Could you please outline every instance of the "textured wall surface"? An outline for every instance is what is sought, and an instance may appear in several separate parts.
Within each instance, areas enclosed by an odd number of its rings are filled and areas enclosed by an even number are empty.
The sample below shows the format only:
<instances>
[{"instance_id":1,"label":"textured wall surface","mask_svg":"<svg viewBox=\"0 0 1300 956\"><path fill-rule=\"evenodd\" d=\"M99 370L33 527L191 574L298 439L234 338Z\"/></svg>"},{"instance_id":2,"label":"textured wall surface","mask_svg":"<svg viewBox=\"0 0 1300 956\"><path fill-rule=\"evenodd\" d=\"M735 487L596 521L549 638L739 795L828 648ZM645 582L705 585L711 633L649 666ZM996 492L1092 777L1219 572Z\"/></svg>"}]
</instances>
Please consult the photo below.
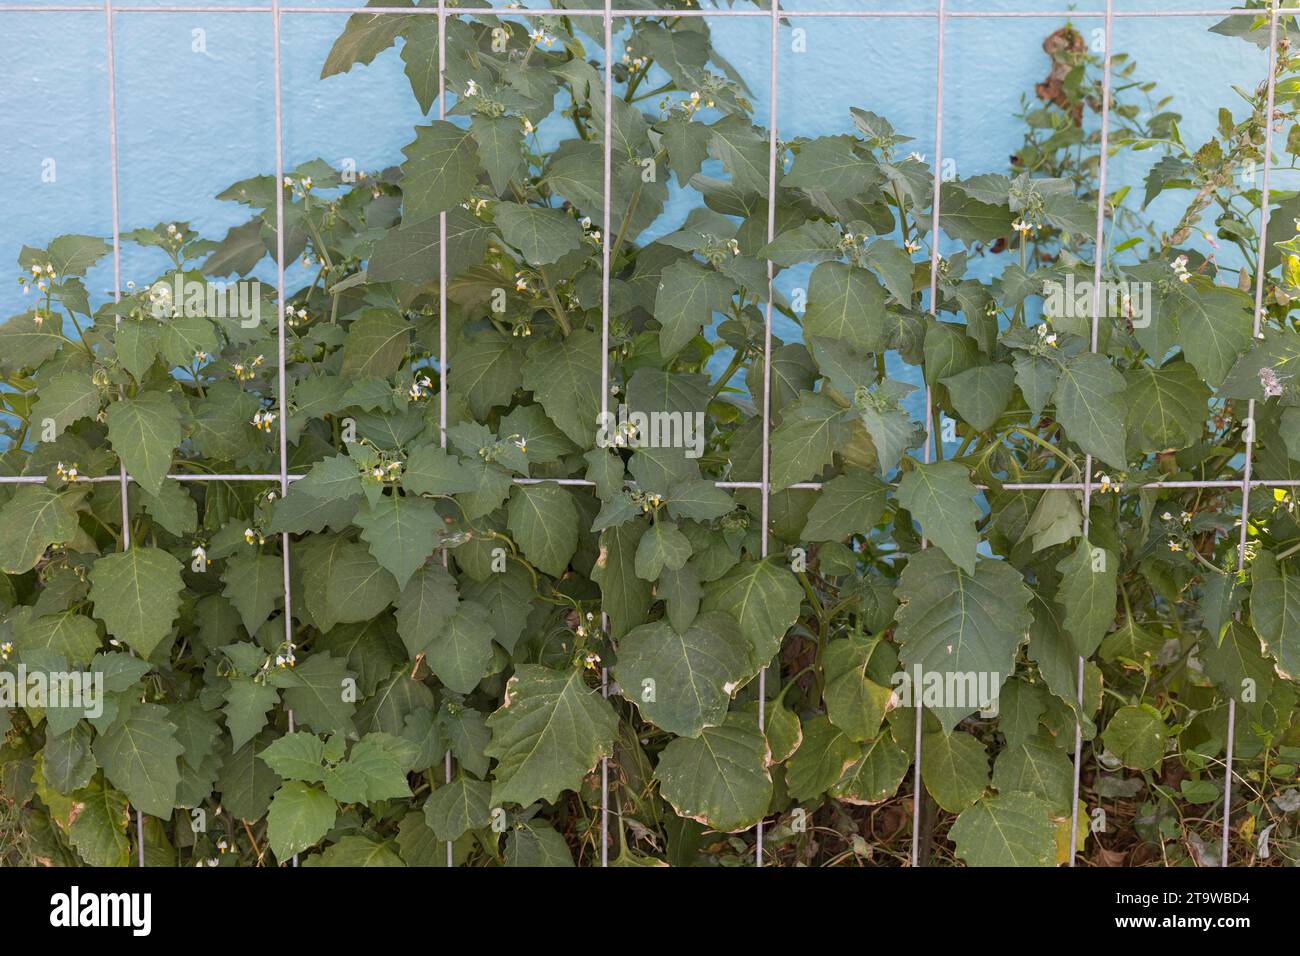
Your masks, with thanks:
<instances>
[{"instance_id":1,"label":"textured wall surface","mask_svg":"<svg viewBox=\"0 0 1300 956\"><path fill-rule=\"evenodd\" d=\"M271 18L261 13L220 13L119 13L114 19L122 229L184 219L214 238L246 218L244 208L212 198L237 179L275 169ZM17 273L16 257L23 243L42 245L63 232L111 234L104 14L0 12L0 56L7 67L0 93L0 163L10 186L0 194L0 260ZM935 20L799 18L793 11L780 33L778 126L783 138L848 129L848 108L857 105L887 116L929 161L934 157ZM396 163L420 118L395 49L347 75L318 80L321 63L346 18L335 14L285 15L282 29L285 167L319 156L334 163L350 157L363 169ZM1002 170L1023 136L1013 114L1049 69L1040 41L1067 18L985 20L950 18L946 32L944 156L955 160L958 176ZM1241 103L1231 85L1250 90L1265 77L1266 56L1245 42L1207 33L1212 18L1116 19L1114 48L1137 58L1139 79L1159 81L1158 95L1173 95L1186 141L1197 145L1213 130L1218 106ZM751 84L758 121L765 123L769 108L769 26L762 18L711 21L718 44ZM1103 0L947 0L950 13L975 10L1099 10ZM123 251L123 279L144 279L164 264L156 254L126 245ZM1205 7L1194 0L1117 0L1115 10ZM678 194L655 231L671 231L690 207L692 197ZM862 0L791 0L790 10L843 9ZM1112 182L1140 182L1146 163L1117 162ZM0 285L0 315L23 307L13 280ZM874 0L882 9L933 10L935 0ZM112 265L102 265L91 276L92 294L108 293ZM1152 207L1165 221L1181 210L1172 196ZM792 27L806 30L806 52L792 51ZM1101 21L1081 17L1075 24L1089 36ZM55 182L42 181L48 159L55 161ZM802 273L792 269L781 284L798 285Z\"/></svg>"}]
</instances>

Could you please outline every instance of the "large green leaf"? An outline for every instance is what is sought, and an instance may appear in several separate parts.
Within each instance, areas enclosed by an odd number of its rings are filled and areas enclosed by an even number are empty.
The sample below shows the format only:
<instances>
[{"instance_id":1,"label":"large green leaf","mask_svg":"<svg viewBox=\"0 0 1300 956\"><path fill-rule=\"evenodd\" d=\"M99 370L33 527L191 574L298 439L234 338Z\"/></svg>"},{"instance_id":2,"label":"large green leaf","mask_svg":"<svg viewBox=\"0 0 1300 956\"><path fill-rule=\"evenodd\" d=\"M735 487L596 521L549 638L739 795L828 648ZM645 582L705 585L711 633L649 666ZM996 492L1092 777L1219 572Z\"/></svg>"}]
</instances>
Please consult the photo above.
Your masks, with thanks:
<instances>
[{"instance_id":1,"label":"large green leaf","mask_svg":"<svg viewBox=\"0 0 1300 956\"><path fill-rule=\"evenodd\" d=\"M923 682L929 674L941 676L945 682L960 681L964 700L950 700L934 710L946 730L987 702L970 698L981 678L992 695L1013 671L1017 650L1027 637L1031 618L1028 607L1032 595L1017 570L1006 562L980 557L973 576L952 564L942 553L930 548L912 557L903 572L897 591L901 604L897 612L897 639L901 645L900 662L909 671L920 665ZM912 687L914 699L924 688Z\"/></svg>"},{"instance_id":2,"label":"large green leaf","mask_svg":"<svg viewBox=\"0 0 1300 956\"><path fill-rule=\"evenodd\" d=\"M699 614L687 629L680 631L664 620L637 627L622 638L613 674L647 720L678 736L696 737L706 727L722 723L731 699L743 681L753 674L749 659L749 648L732 616L717 611Z\"/></svg>"},{"instance_id":3,"label":"large green leaf","mask_svg":"<svg viewBox=\"0 0 1300 956\"><path fill-rule=\"evenodd\" d=\"M748 642L751 668L755 671L768 663L777 652L786 633L799 617L803 594L798 582L789 568L771 559L760 561L745 561L737 565L721 578L706 585L701 611L725 611L739 623L742 634Z\"/></svg>"},{"instance_id":4,"label":"large green leaf","mask_svg":"<svg viewBox=\"0 0 1300 956\"><path fill-rule=\"evenodd\" d=\"M980 516L980 509L973 500L977 492L966 468L954 462L941 461L914 467L904 475L898 487L898 501L920 524L922 534L943 550L950 560L969 575L975 573L978 536L974 523Z\"/></svg>"},{"instance_id":5,"label":"large green leaf","mask_svg":"<svg viewBox=\"0 0 1300 956\"><path fill-rule=\"evenodd\" d=\"M147 392L135 397L110 403L106 415L109 442L130 474L146 490L157 494L171 466L172 456L182 437L181 414L177 404L161 393Z\"/></svg>"},{"instance_id":6,"label":"large green leaf","mask_svg":"<svg viewBox=\"0 0 1300 956\"><path fill-rule=\"evenodd\" d=\"M1105 356L1092 353L1081 353L1062 366L1054 395L1057 416L1069 437L1085 451L1109 465L1122 469L1126 467L1125 432L1126 410L1119 397L1124 389L1124 379Z\"/></svg>"},{"instance_id":7,"label":"large green leaf","mask_svg":"<svg viewBox=\"0 0 1300 956\"><path fill-rule=\"evenodd\" d=\"M171 818L181 777L177 761L184 750L176 737L176 725L168 721L166 708L156 704L139 704L134 707L129 717L98 738L94 745L94 753L110 782L125 794L134 808L166 820Z\"/></svg>"},{"instance_id":8,"label":"large green leaf","mask_svg":"<svg viewBox=\"0 0 1300 956\"><path fill-rule=\"evenodd\" d=\"M588 687L582 670L561 671L527 663L519 666L507 685L504 704L486 720L493 736L485 754L499 760L494 774L493 802L526 805L540 799L554 802L564 790L575 790L603 756L610 756L619 718L599 691Z\"/></svg>"},{"instance_id":9,"label":"large green leaf","mask_svg":"<svg viewBox=\"0 0 1300 956\"><path fill-rule=\"evenodd\" d=\"M70 543L78 531L75 495L54 491L42 485L23 485L0 509L0 571L9 574L22 574L35 566L49 547Z\"/></svg>"},{"instance_id":10,"label":"large green leaf","mask_svg":"<svg viewBox=\"0 0 1300 956\"><path fill-rule=\"evenodd\" d=\"M1263 552L1256 557L1252 565L1251 622L1264 644L1266 650L1275 661L1278 672L1286 679L1295 680L1300 673L1300 578L1289 565L1279 563L1271 553Z\"/></svg>"},{"instance_id":11,"label":"large green leaf","mask_svg":"<svg viewBox=\"0 0 1300 956\"><path fill-rule=\"evenodd\" d=\"M1046 867L1056 865L1056 851L1053 825L1048 804L1030 793L1009 792L985 798L964 811L950 830L949 837L956 845L956 855L970 866L1006 867L1035 866Z\"/></svg>"},{"instance_id":12,"label":"large green leaf","mask_svg":"<svg viewBox=\"0 0 1300 956\"><path fill-rule=\"evenodd\" d=\"M662 795L679 814L724 832L738 832L753 826L767 814L774 789L769 767L771 755L765 737L750 716L732 713L721 726L706 728L697 738L679 737L670 742L661 753L654 773Z\"/></svg>"},{"instance_id":13,"label":"large green leaf","mask_svg":"<svg viewBox=\"0 0 1300 956\"><path fill-rule=\"evenodd\" d=\"M89 594L97 617L102 620L111 635L147 658L169 634L180 609L183 584L180 562L170 554L157 548L135 546L125 552L103 556L97 559L90 572L91 588Z\"/></svg>"},{"instance_id":14,"label":"large green leaf","mask_svg":"<svg viewBox=\"0 0 1300 956\"><path fill-rule=\"evenodd\" d=\"M558 578L564 571L577 548L578 530L578 514L571 495L563 486L549 483L516 486L513 490L508 509L508 528L530 562L541 570Z\"/></svg>"},{"instance_id":15,"label":"large green leaf","mask_svg":"<svg viewBox=\"0 0 1300 956\"><path fill-rule=\"evenodd\" d=\"M425 498L394 495L382 496L376 503L363 505L358 511L354 522L362 529L361 536L378 562L393 574L400 588L405 588L412 576L436 550L439 538L437 529L440 521L434 502Z\"/></svg>"}]
</instances>

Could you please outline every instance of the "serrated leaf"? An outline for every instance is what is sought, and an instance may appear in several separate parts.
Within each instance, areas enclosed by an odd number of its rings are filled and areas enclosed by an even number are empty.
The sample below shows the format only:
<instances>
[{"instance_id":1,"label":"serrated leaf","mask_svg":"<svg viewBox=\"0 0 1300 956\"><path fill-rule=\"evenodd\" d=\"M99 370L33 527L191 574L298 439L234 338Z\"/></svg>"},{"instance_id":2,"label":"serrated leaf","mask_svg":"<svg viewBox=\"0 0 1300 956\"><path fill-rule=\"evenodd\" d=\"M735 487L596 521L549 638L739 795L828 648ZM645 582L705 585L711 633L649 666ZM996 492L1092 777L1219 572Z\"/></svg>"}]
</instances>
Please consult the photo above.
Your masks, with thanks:
<instances>
[{"instance_id":1,"label":"serrated leaf","mask_svg":"<svg viewBox=\"0 0 1300 956\"><path fill-rule=\"evenodd\" d=\"M132 398L119 400L109 404L106 415L109 442L129 473L146 490L157 494L171 466L173 453L182 440L181 413L175 403L163 395L155 392L147 392Z\"/></svg>"},{"instance_id":2,"label":"serrated leaf","mask_svg":"<svg viewBox=\"0 0 1300 956\"><path fill-rule=\"evenodd\" d=\"M983 678L991 695L1013 671L1017 650L1026 638L1031 620L1028 605L1032 595L1018 571L1006 562L979 558L974 576L966 573L933 548L910 557L896 590L902 604L896 613L900 662L909 672L915 664L921 667L923 681L926 674L964 676ZM934 709L945 730L988 702L967 700L962 707L952 706ZM912 694L920 694L923 688L913 688Z\"/></svg>"},{"instance_id":3,"label":"serrated leaf","mask_svg":"<svg viewBox=\"0 0 1300 956\"><path fill-rule=\"evenodd\" d=\"M516 486L512 492L508 509L507 526L530 562L541 570L558 578L568 565L577 547L578 529L578 514L571 495L561 486L548 483Z\"/></svg>"},{"instance_id":4,"label":"serrated leaf","mask_svg":"<svg viewBox=\"0 0 1300 956\"><path fill-rule=\"evenodd\" d=\"M169 820L175 805L176 792L181 778L177 762L183 750L175 735L176 727L167 718L166 708L156 704L138 704L125 721L115 726L95 741L94 752L109 781L126 795L132 806L153 816Z\"/></svg>"},{"instance_id":5,"label":"serrated leaf","mask_svg":"<svg viewBox=\"0 0 1300 956\"><path fill-rule=\"evenodd\" d=\"M618 719L610 704L586 684L582 670L560 671L537 665L520 665L507 684L505 703L486 720L493 737L484 752L499 761L494 772L493 800L498 803L514 803L525 806L539 799L554 802L564 790L576 790L601 757L611 754Z\"/></svg>"},{"instance_id":6,"label":"serrated leaf","mask_svg":"<svg viewBox=\"0 0 1300 956\"><path fill-rule=\"evenodd\" d=\"M338 808L334 800L321 789L298 781L291 781L282 785L273 798L267 816L268 829L267 834L271 848L278 860L287 862L292 856L310 848L321 840L334 826Z\"/></svg>"},{"instance_id":7,"label":"serrated leaf","mask_svg":"<svg viewBox=\"0 0 1300 956\"><path fill-rule=\"evenodd\" d=\"M756 671L769 662L779 649L783 637L798 619L804 593L791 571L773 559L759 561L746 561L737 565L721 578L707 585L701 611L723 611L731 615L739 624L743 635L749 643L751 670Z\"/></svg>"},{"instance_id":8,"label":"serrated leaf","mask_svg":"<svg viewBox=\"0 0 1300 956\"><path fill-rule=\"evenodd\" d=\"M171 632L172 624L179 613L183 586L180 561L158 548L136 546L125 552L101 556L90 570L91 588L89 594L97 618L104 622L109 634L147 658Z\"/></svg>"},{"instance_id":9,"label":"serrated leaf","mask_svg":"<svg viewBox=\"0 0 1300 956\"><path fill-rule=\"evenodd\" d=\"M956 845L956 855L970 866L1053 866L1056 862L1054 827L1047 804L1031 794L1013 792L985 798L963 812L950 830L950 837Z\"/></svg>"},{"instance_id":10,"label":"serrated leaf","mask_svg":"<svg viewBox=\"0 0 1300 956\"><path fill-rule=\"evenodd\" d=\"M914 467L903 476L897 491L899 503L918 521L923 535L939 547L951 561L969 575L974 574L979 536L974 523L980 516L980 510L973 500L977 492L966 468L954 462L939 461Z\"/></svg>"}]
</instances>

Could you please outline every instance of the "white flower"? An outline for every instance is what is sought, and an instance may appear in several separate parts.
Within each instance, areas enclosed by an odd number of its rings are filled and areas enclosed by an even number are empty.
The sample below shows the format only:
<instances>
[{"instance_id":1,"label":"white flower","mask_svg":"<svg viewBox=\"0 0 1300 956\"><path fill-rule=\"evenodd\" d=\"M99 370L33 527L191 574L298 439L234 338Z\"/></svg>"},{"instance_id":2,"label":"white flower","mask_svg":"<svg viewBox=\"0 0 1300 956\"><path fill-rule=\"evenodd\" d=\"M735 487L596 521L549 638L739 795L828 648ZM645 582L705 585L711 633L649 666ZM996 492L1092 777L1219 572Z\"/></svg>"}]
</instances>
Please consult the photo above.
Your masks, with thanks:
<instances>
[{"instance_id":1,"label":"white flower","mask_svg":"<svg viewBox=\"0 0 1300 956\"><path fill-rule=\"evenodd\" d=\"M920 249L920 243L916 240L906 240L904 243L904 247L909 254L914 254Z\"/></svg>"},{"instance_id":2,"label":"white flower","mask_svg":"<svg viewBox=\"0 0 1300 956\"><path fill-rule=\"evenodd\" d=\"M477 83L472 78L467 85L465 94L467 98L477 95L479 91Z\"/></svg>"}]
</instances>

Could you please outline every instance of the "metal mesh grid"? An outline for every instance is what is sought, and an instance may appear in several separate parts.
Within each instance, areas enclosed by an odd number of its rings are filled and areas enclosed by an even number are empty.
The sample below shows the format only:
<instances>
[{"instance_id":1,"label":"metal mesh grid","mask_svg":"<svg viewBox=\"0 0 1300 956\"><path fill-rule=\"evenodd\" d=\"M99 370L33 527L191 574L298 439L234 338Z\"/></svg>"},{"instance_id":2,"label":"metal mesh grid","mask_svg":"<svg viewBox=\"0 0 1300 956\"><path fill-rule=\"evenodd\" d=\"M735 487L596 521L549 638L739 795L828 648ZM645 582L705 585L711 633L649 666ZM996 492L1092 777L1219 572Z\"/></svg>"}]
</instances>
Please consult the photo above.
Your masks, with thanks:
<instances>
[{"instance_id":1,"label":"metal mesh grid","mask_svg":"<svg viewBox=\"0 0 1300 956\"><path fill-rule=\"evenodd\" d=\"M606 0L603 9L564 9L565 17L602 17L604 26L603 235L610 235L611 172L612 22L614 18L648 19L661 17L766 18L770 21L769 156L767 242L774 240L778 154L778 36L782 14L791 18L918 19L937 21L934 192L932 196L929 313L936 314L942 153L945 23L953 19L1099 19L1104 22L1103 87L1090 351L1097 352L1104 242L1113 23L1117 19L1267 16L1269 23L1267 117L1274 109L1279 6L1272 0L1267 10L1241 8L1115 11L1111 0L1101 10L1011 11L948 10L944 0L932 11L870 10L783 10L779 0L769 0L769 9L652 10L615 8ZM440 0L436 7L291 6L272 0L269 5L230 6L117 4L106 0L101 4L6 5L0 13L103 13L105 19L114 299L121 300L119 193L113 22L115 13L257 13L271 16L273 36L276 183L283 181L283 144L281 88L281 22L284 15L429 15L439 17L437 116L445 120L445 23L448 17L493 15L529 18L557 15L553 8L453 7ZM282 495L299 476L288 474L286 417L284 193L277 189L277 358L279 473L275 474L170 474L177 481L277 481ZM714 481L720 489L759 489L761 505L761 558L769 552L772 300L775 265L769 258L764 322L761 481ZM1154 481L1142 486L1155 489L1240 488L1243 497L1237 570L1245 567L1249 490L1261 487L1300 487L1300 479L1252 479L1254 428L1247 428L1242 480ZM447 447L447 305L446 212L439 213L439 279L440 444ZM1229 698L1220 866L1228 866L1236 699ZM1009 482L1000 486L1009 490L1072 490L1083 492L1083 535L1087 539L1092 489L1092 456L1087 455L1082 482ZM610 245L602 243L602 413L608 414ZM911 865L917 865L919 850L923 707L916 707ZM1083 728L1076 718L1069 866L1075 867ZM1265 122L1259 236L1263 244L1268 224L1273 123ZM119 483L124 549L129 549L129 486L133 480L122 464L117 475L86 477L82 481ZM601 758L601 867L608 866L609 763ZM289 532L281 538L286 641L292 641ZM934 445L932 393L926 385L924 462L930 463ZM1260 336L1265 269L1256 271L1253 334ZM513 478L515 484L551 483L574 486L592 486L586 479ZM138 866L145 866L143 813L135 811ZM765 725L766 667L759 674L758 717L760 730ZM755 866L763 866L764 823L756 826ZM0 476L0 484L45 483L42 476ZM1078 657L1077 680L1079 704L1083 704L1084 658ZM798 482L788 488L821 491L821 482ZM608 671L601 667L601 694L609 695ZM445 779L451 781L451 752L445 755ZM1254 421L1255 400L1248 402L1247 422ZM454 865L452 842L447 842L447 866ZM289 710L288 727L293 732L293 712ZM602 629L608 629L608 617L602 614Z\"/></svg>"}]
</instances>

